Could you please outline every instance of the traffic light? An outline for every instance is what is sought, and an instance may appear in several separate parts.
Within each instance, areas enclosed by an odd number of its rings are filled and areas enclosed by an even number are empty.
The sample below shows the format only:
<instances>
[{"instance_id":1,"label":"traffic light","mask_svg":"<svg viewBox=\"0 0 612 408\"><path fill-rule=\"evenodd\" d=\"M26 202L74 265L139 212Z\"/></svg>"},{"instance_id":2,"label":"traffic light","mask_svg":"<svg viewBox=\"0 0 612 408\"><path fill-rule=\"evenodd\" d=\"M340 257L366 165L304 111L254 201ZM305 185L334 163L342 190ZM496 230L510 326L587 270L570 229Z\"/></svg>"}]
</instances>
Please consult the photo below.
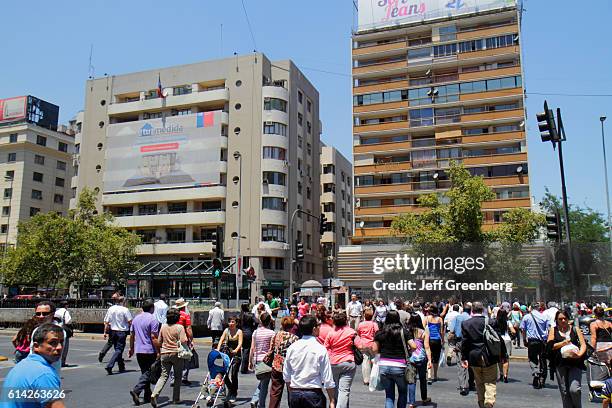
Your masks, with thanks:
<instances>
[{"instance_id":1,"label":"traffic light","mask_svg":"<svg viewBox=\"0 0 612 408\"><path fill-rule=\"evenodd\" d=\"M301 242L297 242L296 240L296 260L303 260L304 258L304 250L303 245Z\"/></svg>"},{"instance_id":2,"label":"traffic light","mask_svg":"<svg viewBox=\"0 0 612 408\"><path fill-rule=\"evenodd\" d=\"M546 219L547 237L551 240L558 242L562 241L561 240L561 222L560 217L558 212L553 213L546 214Z\"/></svg>"},{"instance_id":3,"label":"traffic light","mask_svg":"<svg viewBox=\"0 0 612 408\"><path fill-rule=\"evenodd\" d=\"M212 247L212 251L215 257L220 258L222 255L222 241L221 230L218 226L215 231L211 233Z\"/></svg>"},{"instance_id":4,"label":"traffic light","mask_svg":"<svg viewBox=\"0 0 612 408\"><path fill-rule=\"evenodd\" d=\"M214 258L212 264L213 266L212 270L212 274L213 278L218 279L220 278L222 273L223 267L222 260L219 258Z\"/></svg>"},{"instance_id":5,"label":"traffic light","mask_svg":"<svg viewBox=\"0 0 612 408\"><path fill-rule=\"evenodd\" d=\"M325 215L325 214L322 213L320 219L320 235L323 235L326 230L327 224L327 219Z\"/></svg>"},{"instance_id":6,"label":"traffic light","mask_svg":"<svg viewBox=\"0 0 612 408\"><path fill-rule=\"evenodd\" d=\"M559 140L559 136L556 125L554 115L552 110L548 108L547 102L545 100L544 105L544 112L536 114L541 135L541 141L546 142L550 141L554 144Z\"/></svg>"}]
</instances>

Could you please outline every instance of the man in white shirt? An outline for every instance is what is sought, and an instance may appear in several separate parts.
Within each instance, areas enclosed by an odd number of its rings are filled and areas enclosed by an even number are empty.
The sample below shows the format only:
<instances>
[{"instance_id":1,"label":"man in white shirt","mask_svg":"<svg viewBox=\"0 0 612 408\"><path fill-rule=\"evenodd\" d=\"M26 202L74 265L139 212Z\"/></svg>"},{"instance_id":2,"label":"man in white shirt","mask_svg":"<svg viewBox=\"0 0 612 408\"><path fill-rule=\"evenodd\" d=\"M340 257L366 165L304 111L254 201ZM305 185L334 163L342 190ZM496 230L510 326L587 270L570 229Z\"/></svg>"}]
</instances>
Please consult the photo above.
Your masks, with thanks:
<instances>
[{"instance_id":1,"label":"man in white shirt","mask_svg":"<svg viewBox=\"0 0 612 408\"><path fill-rule=\"evenodd\" d=\"M265 308L265 312L272 316L272 311L267 303L263 301L263 298L256 297L255 304L252 309L251 313L259 320L259 315L258 310L259 306L263 304Z\"/></svg>"},{"instance_id":2,"label":"man in white shirt","mask_svg":"<svg viewBox=\"0 0 612 408\"><path fill-rule=\"evenodd\" d=\"M60 303L60 307L55 311L54 318L63 329L64 329L65 333L68 332L72 333L71 328L66 326L70 325L72 320L69 311L67 310L67 306L68 302L63 299ZM67 367L66 360L68 352L69 346L69 340L72 334L70 336L66 335L64 337L64 342L61 359L61 367Z\"/></svg>"},{"instance_id":3,"label":"man in white shirt","mask_svg":"<svg viewBox=\"0 0 612 408\"><path fill-rule=\"evenodd\" d=\"M209 311L209 315L207 321L207 326L211 333L212 341L212 347L215 348L219 341L223 331L224 312L221 308L221 302L216 302L214 308Z\"/></svg>"},{"instance_id":4,"label":"man in white shirt","mask_svg":"<svg viewBox=\"0 0 612 408\"><path fill-rule=\"evenodd\" d=\"M356 294L351 294L351 301L347 305L347 309L349 316L349 324L351 328L355 330L358 328L363 312L363 307L361 303L357 298Z\"/></svg>"},{"instance_id":5,"label":"man in white shirt","mask_svg":"<svg viewBox=\"0 0 612 408\"><path fill-rule=\"evenodd\" d=\"M287 350L283 368L283 378L289 388L289 405L294 407L307 408L326 408L326 399L322 389L322 385L326 390L330 400L329 407L335 408L334 391L335 387L329 357L326 349L316 340L319 333L319 326L315 317L307 314L300 320L299 327L303 337L291 345Z\"/></svg>"},{"instance_id":6,"label":"man in white shirt","mask_svg":"<svg viewBox=\"0 0 612 408\"><path fill-rule=\"evenodd\" d=\"M542 314L545 316L549 327L556 327L555 316L559 309L558 310L557 305L554 301L549 301L547 305L548 307Z\"/></svg>"},{"instance_id":7,"label":"man in white shirt","mask_svg":"<svg viewBox=\"0 0 612 408\"><path fill-rule=\"evenodd\" d=\"M167 298L166 294L162 293L159 297L159 300L154 303L154 315L157 320L160 324L166 324L166 315L169 307L166 302Z\"/></svg>"},{"instance_id":8,"label":"man in white shirt","mask_svg":"<svg viewBox=\"0 0 612 408\"><path fill-rule=\"evenodd\" d=\"M104 338L110 337L114 348L114 352L105 368L109 376L112 375L112 369L117 362L120 373L125 372L125 363L123 358L123 354L130 328L132 317L127 307L123 306L125 298L121 295L115 299L115 304L109 308L104 319L105 326L104 331Z\"/></svg>"}]
</instances>

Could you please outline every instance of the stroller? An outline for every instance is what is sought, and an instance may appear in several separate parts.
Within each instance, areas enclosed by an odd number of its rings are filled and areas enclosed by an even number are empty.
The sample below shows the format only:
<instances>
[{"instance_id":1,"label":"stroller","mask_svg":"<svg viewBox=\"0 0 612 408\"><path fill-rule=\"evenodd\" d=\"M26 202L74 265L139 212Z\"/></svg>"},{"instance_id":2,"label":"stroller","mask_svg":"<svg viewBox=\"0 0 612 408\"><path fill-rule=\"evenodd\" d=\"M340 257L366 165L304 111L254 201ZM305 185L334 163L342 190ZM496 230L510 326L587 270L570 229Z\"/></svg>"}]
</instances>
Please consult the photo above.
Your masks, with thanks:
<instances>
[{"instance_id":1,"label":"stroller","mask_svg":"<svg viewBox=\"0 0 612 408\"><path fill-rule=\"evenodd\" d=\"M213 349L208 355L207 360L207 364L209 372L206 377L197 396L191 408L201 408L199 402L205 400L208 407L215 407L218 401L223 402L223 407L230 407L231 405L226 399L228 395L226 383L233 360L228 355Z\"/></svg>"},{"instance_id":2,"label":"stroller","mask_svg":"<svg viewBox=\"0 0 612 408\"><path fill-rule=\"evenodd\" d=\"M587 374L587 380L589 391L589 402L602 402L603 398L603 389L604 383L610 376L610 370L606 364L606 363L600 361L594 356L592 356L586 360Z\"/></svg>"}]
</instances>

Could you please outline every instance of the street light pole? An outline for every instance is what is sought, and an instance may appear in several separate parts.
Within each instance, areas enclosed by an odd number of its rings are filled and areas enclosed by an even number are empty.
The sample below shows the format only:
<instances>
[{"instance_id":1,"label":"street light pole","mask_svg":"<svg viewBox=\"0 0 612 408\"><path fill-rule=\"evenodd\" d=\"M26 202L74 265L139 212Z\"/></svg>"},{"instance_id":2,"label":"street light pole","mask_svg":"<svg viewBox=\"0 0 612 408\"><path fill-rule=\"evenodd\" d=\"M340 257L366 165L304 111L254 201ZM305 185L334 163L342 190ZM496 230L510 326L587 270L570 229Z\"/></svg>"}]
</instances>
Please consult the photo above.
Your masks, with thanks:
<instances>
[{"instance_id":1,"label":"street light pole","mask_svg":"<svg viewBox=\"0 0 612 408\"><path fill-rule=\"evenodd\" d=\"M292 214L290 221L290 232L289 230L290 236L290 260L291 262L289 274L289 300L291 301L293 295L294 285L293 273L294 265L297 265L297 261L295 258L294 250L293 233L293 228L295 217L298 213L304 214L319 221L321 219L305 211L298 208Z\"/></svg>"},{"instance_id":2,"label":"street light pole","mask_svg":"<svg viewBox=\"0 0 612 408\"><path fill-rule=\"evenodd\" d=\"M605 188L607 207L608 228L609 232L610 252L610 256L612 256L612 222L610 206L610 197L609 192L607 162L606 149L605 142L604 123L606 119L606 116L600 116L601 125L602 145L604 164Z\"/></svg>"},{"instance_id":3,"label":"street light pole","mask_svg":"<svg viewBox=\"0 0 612 408\"><path fill-rule=\"evenodd\" d=\"M242 162L241 153L236 150L233 154L234 159L239 160L239 189L238 212L238 234L237 238L235 262L236 272L235 282L236 286L236 308L240 307L239 306L239 281L241 282L240 276L241 270L241 265L239 264L240 254L240 243L242 238L241 231L241 219L242 197Z\"/></svg>"}]
</instances>

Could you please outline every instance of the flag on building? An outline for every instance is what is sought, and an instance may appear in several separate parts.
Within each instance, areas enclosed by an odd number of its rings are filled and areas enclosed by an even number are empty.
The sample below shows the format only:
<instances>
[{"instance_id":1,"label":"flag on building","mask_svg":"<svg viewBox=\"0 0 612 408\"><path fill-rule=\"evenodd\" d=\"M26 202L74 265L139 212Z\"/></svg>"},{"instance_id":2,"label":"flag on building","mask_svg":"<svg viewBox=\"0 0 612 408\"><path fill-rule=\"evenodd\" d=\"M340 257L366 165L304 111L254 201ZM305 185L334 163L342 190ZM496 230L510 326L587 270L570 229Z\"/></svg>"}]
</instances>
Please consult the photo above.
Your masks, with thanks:
<instances>
[{"instance_id":1,"label":"flag on building","mask_svg":"<svg viewBox=\"0 0 612 408\"><path fill-rule=\"evenodd\" d=\"M160 74L158 74L157 94L157 96L161 98L165 98L165 96L163 93L163 89L162 87Z\"/></svg>"}]
</instances>

